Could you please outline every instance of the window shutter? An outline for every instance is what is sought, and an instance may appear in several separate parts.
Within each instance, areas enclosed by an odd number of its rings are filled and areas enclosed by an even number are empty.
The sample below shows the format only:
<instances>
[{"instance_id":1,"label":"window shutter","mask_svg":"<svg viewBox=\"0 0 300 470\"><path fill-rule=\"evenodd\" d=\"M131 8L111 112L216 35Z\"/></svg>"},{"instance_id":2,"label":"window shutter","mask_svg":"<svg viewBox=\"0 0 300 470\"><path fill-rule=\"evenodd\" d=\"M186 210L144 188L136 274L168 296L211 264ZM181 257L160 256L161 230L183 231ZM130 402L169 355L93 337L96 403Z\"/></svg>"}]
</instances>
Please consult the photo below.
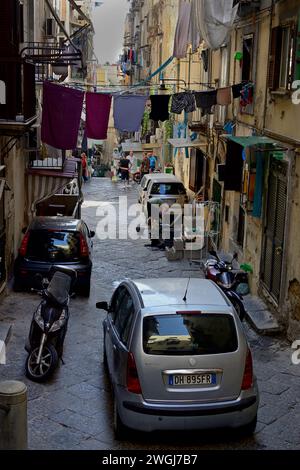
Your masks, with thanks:
<instances>
[{"instance_id":1,"label":"window shutter","mask_svg":"<svg viewBox=\"0 0 300 470\"><path fill-rule=\"evenodd\" d=\"M272 28L271 47L269 59L268 78L268 85L269 89L274 90L278 88L279 83L280 69L281 53L282 35L282 31L281 27Z\"/></svg>"},{"instance_id":2,"label":"window shutter","mask_svg":"<svg viewBox=\"0 0 300 470\"><path fill-rule=\"evenodd\" d=\"M300 80L300 14L299 12L297 26L296 25L295 45L295 54L294 73L294 80Z\"/></svg>"}]
</instances>

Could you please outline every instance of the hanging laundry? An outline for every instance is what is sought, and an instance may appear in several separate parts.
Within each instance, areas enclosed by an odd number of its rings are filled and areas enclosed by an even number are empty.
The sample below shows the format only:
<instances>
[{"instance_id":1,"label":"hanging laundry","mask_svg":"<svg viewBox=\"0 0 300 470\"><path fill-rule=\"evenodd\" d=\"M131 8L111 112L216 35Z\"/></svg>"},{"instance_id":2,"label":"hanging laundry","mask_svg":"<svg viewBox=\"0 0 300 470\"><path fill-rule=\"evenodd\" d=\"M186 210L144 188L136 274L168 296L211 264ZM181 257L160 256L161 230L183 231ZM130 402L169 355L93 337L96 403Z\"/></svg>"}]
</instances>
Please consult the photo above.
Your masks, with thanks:
<instances>
[{"instance_id":1,"label":"hanging laundry","mask_svg":"<svg viewBox=\"0 0 300 470\"><path fill-rule=\"evenodd\" d=\"M210 114L212 110L212 107L217 104L217 90L210 90L212 91L194 92L194 94L197 107L202 109L202 115Z\"/></svg>"},{"instance_id":2,"label":"hanging laundry","mask_svg":"<svg viewBox=\"0 0 300 470\"><path fill-rule=\"evenodd\" d=\"M241 92L241 96L240 105L242 109L242 110L247 106L252 104L253 103L253 99L254 87L252 83L247 83L249 84L244 85Z\"/></svg>"},{"instance_id":3,"label":"hanging laundry","mask_svg":"<svg viewBox=\"0 0 300 470\"><path fill-rule=\"evenodd\" d=\"M148 96L138 95L120 95L114 97L114 103L113 107L114 119L115 128L123 132L135 132L139 131L143 117Z\"/></svg>"},{"instance_id":4,"label":"hanging laundry","mask_svg":"<svg viewBox=\"0 0 300 470\"><path fill-rule=\"evenodd\" d=\"M223 106L230 105L232 101L231 97L232 89L231 87L228 87L224 88L219 88L217 91L217 104Z\"/></svg>"},{"instance_id":5,"label":"hanging laundry","mask_svg":"<svg viewBox=\"0 0 300 470\"><path fill-rule=\"evenodd\" d=\"M201 57L203 64L204 71L206 72L208 71L209 63L209 51L208 49L201 51Z\"/></svg>"},{"instance_id":6,"label":"hanging laundry","mask_svg":"<svg viewBox=\"0 0 300 470\"><path fill-rule=\"evenodd\" d=\"M232 86L232 94L234 99L242 97L241 96L241 92L243 88L243 83L238 83L240 84L236 84Z\"/></svg>"},{"instance_id":7,"label":"hanging laundry","mask_svg":"<svg viewBox=\"0 0 300 470\"><path fill-rule=\"evenodd\" d=\"M185 0L180 3L179 10L178 20L177 22L175 34L173 56L178 59L187 57L186 56L187 47L189 40L190 19L191 13L191 4Z\"/></svg>"},{"instance_id":8,"label":"hanging laundry","mask_svg":"<svg viewBox=\"0 0 300 470\"><path fill-rule=\"evenodd\" d=\"M155 121L164 121L169 120L169 104L170 96L168 95L152 95L150 96L151 104L151 108L150 119L154 120Z\"/></svg>"},{"instance_id":9,"label":"hanging laundry","mask_svg":"<svg viewBox=\"0 0 300 470\"><path fill-rule=\"evenodd\" d=\"M190 21L189 28L189 42L192 46L192 53L196 52L202 39L200 33L199 25L198 20L199 0L192 0L191 5Z\"/></svg>"},{"instance_id":10,"label":"hanging laundry","mask_svg":"<svg viewBox=\"0 0 300 470\"><path fill-rule=\"evenodd\" d=\"M107 133L111 103L111 98L112 98L110 94L99 94L90 92L86 92L86 134L88 138L97 140L107 139Z\"/></svg>"},{"instance_id":11,"label":"hanging laundry","mask_svg":"<svg viewBox=\"0 0 300 470\"><path fill-rule=\"evenodd\" d=\"M197 5L198 9L198 15L199 29L204 40L208 47L209 48L215 50L228 42L230 30L232 29L234 21L236 17L239 5L239 2L233 7L234 0L199 0Z\"/></svg>"},{"instance_id":12,"label":"hanging laundry","mask_svg":"<svg viewBox=\"0 0 300 470\"><path fill-rule=\"evenodd\" d=\"M41 131L41 138L43 142L56 148L64 150L71 150L77 147L77 141L84 96L84 92L48 82L44 82L43 87L43 105Z\"/></svg>"},{"instance_id":13,"label":"hanging laundry","mask_svg":"<svg viewBox=\"0 0 300 470\"><path fill-rule=\"evenodd\" d=\"M182 93L177 93L172 96L171 112L173 113L180 114L183 110L187 113L194 112L196 109L195 103L195 99L193 93L187 92L180 92Z\"/></svg>"}]
</instances>

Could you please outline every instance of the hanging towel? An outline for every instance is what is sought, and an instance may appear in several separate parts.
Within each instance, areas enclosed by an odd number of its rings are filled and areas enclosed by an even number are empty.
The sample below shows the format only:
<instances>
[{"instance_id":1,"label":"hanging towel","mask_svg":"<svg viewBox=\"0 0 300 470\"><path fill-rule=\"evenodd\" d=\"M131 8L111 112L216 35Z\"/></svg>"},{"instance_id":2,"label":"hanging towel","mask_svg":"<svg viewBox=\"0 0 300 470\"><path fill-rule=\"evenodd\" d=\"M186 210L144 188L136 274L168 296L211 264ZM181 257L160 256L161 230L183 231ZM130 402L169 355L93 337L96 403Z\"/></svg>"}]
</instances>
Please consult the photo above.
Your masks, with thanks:
<instances>
[{"instance_id":1,"label":"hanging towel","mask_svg":"<svg viewBox=\"0 0 300 470\"><path fill-rule=\"evenodd\" d=\"M194 95L192 93L188 92L183 92L181 93L177 93L172 96L171 112L174 113L179 114L184 110L187 114L196 110L195 101Z\"/></svg>"},{"instance_id":2,"label":"hanging towel","mask_svg":"<svg viewBox=\"0 0 300 470\"><path fill-rule=\"evenodd\" d=\"M152 95L150 96L151 104L151 108L150 119L154 120L155 121L164 121L169 120L169 111L168 111L170 95Z\"/></svg>"},{"instance_id":3,"label":"hanging towel","mask_svg":"<svg viewBox=\"0 0 300 470\"><path fill-rule=\"evenodd\" d=\"M192 46L192 53L195 53L197 50L201 41L201 37L200 32L198 20L199 0L192 0L191 5L190 21L189 28L189 42Z\"/></svg>"},{"instance_id":4,"label":"hanging towel","mask_svg":"<svg viewBox=\"0 0 300 470\"><path fill-rule=\"evenodd\" d=\"M231 87L227 87L225 88L221 88L217 90L217 104L223 106L230 105L232 100L231 99L231 95L232 89Z\"/></svg>"},{"instance_id":5,"label":"hanging towel","mask_svg":"<svg viewBox=\"0 0 300 470\"><path fill-rule=\"evenodd\" d=\"M94 139L98 140L107 139L107 133L111 103L111 94L96 94L98 93L86 92L86 132L87 138Z\"/></svg>"},{"instance_id":6,"label":"hanging towel","mask_svg":"<svg viewBox=\"0 0 300 470\"><path fill-rule=\"evenodd\" d=\"M232 86L232 94L234 99L242 97L241 96L241 92L243 88L243 84L241 83L237 84L236 84Z\"/></svg>"},{"instance_id":7,"label":"hanging towel","mask_svg":"<svg viewBox=\"0 0 300 470\"><path fill-rule=\"evenodd\" d=\"M202 115L209 114L211 113L211 108L215 105L217 104L217 90L211 90L213 91L195 92L194 93L197 107L202 109Z\"/></svg>"},{"instance_id":8,"label":"hanging towel","mask_svg":"<svg viewBox=\"0 0 300 470\"><path fill-rule=\"evenodd\" d=\"M138 132L140 128L143 117L148 96L138 95L120 95L114 97L114 104L113 108L115 128L122 132Z\"/></svg>"},{"instance_id":9,"label":"hanging towel","mask_svg":"<svg viewBox=\"0 0 300 470\"><path fill-rule=\"evenodd\" d=\"M44 82L43 87L43 105L41 131L41 138L43 142L56 148L64 150L71 150L77 147L77 140L84 97L84 93L81 91L65 87L48 82Z\"/></svg>"},{"instance_id":10,"label":"hanging towel","mask_svg":"<svg viewBox=\"0 0 300 470\"><path fill-rule=\"evenodd\" d=\"M187 46L189 41L190 19L191 13L191 3L184 1L180 2L178 19L175 33L173 56L178 59L186 57Z\"/></svg>"}]
</instances>

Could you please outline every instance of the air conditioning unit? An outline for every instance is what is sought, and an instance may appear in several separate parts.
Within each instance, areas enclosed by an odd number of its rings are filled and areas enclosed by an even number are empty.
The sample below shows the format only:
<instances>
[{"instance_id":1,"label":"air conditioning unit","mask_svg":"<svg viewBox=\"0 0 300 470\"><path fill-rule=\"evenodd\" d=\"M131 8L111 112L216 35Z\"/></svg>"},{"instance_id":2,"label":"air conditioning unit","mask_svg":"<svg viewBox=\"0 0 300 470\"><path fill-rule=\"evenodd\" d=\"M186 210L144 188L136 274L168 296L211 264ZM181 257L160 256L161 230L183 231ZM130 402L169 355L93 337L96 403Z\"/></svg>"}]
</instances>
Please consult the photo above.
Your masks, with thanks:
<instances>
[{"instance_id":1,"label":"air conditioning unit","mask_svg":"<svg viewBox=\"0 0 300 470\"><path fill-rule=\"evenodd\" d=\"M45 24L45 34L47 37L51 37L55 36L55 23L54 19L50 18L47 18Z\"/></svg>"}]
</instances>

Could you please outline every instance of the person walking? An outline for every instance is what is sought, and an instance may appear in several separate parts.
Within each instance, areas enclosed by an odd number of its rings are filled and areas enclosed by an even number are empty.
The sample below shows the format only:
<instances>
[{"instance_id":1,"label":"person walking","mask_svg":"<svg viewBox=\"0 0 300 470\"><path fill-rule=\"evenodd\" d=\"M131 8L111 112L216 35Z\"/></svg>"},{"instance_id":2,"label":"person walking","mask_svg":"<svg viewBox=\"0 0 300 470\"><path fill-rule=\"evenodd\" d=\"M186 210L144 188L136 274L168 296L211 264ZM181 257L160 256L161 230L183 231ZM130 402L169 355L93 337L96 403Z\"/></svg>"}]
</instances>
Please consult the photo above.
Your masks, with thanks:
<instances>
[{"instance_id":1,"label":"person walking","mask_svg":"<svg viewBox=\"0 0 300 470\"><path fill-rule=\"evenodd\" d=\"M124 189L129 187L129 173L131 165L128 156L122 156L120 162L121 178L124 184Z\"/></svg>"},{"instance_id":2,"label":"person walking","mask_svg":"<svg viewBox=\"0 0 300 470\"><path fill-rule=\"evenodd\" d=\"M140 169L141 173L141 179L142 179L144 175L149 173L149 168L150 168L148 155L147 154L145 151L143 154L143 158Z\"/></svg>"},{"instance_id":3,"label":"person walking","mask_svg":"<svg viewBox=\"0 0 300 470\"><path fill-rule=\"evenodd\" d=\"M150 173L153 173L155 171L156 167L157 157L152 153L154 152L150 152L148 155L150 171Z\"/></svg>"},{"instance_id":4,"label":"person walking","mask_svg":"<svg viewBox=\"0 0 300 470\"><path fill-rule=\"evenodd\" d=\"M84 182L87 182L88 180L88 166L87 157L85 153L83 151L81 154L82 173L82 177Z\"/></svg>"}]
</instances>

